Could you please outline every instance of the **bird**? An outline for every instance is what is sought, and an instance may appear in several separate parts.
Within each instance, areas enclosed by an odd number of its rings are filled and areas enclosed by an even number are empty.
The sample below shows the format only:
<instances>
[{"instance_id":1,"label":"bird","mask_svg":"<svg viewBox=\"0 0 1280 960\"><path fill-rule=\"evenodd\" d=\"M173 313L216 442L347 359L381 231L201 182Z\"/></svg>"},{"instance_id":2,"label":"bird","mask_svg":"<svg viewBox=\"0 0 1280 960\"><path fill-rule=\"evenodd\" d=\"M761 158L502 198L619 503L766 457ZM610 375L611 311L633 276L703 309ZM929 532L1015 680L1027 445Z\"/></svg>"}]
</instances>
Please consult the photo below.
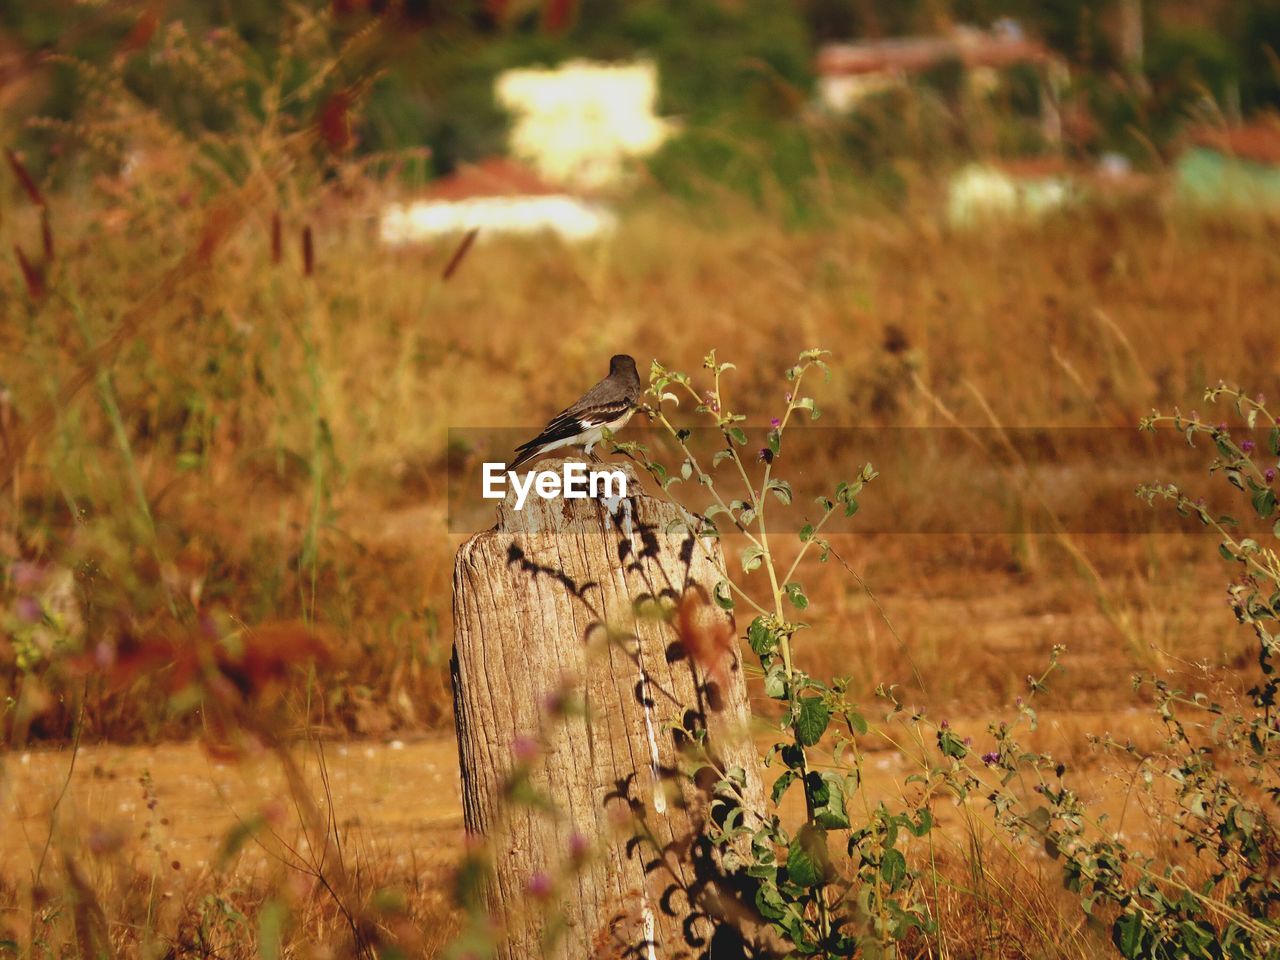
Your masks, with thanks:
<instances>
[{"instance_id":1,"label":"bird","mask_svg":"<svg viewBox=\"0 0 1280 960\"><path fill-rule=\"evenodd\" d=\"M601 440L606 429L612 433L621 429L636 411L641 393L641 385L634 358L620 353L611 358L608 376L592 387L576 402L555 416L537 436L516 448L517 456L508 469L513 471L542 454L567 446L582 446L586 455L596 461L600 460L592 451L592 447Z\"/></svg>"}]
</instances>

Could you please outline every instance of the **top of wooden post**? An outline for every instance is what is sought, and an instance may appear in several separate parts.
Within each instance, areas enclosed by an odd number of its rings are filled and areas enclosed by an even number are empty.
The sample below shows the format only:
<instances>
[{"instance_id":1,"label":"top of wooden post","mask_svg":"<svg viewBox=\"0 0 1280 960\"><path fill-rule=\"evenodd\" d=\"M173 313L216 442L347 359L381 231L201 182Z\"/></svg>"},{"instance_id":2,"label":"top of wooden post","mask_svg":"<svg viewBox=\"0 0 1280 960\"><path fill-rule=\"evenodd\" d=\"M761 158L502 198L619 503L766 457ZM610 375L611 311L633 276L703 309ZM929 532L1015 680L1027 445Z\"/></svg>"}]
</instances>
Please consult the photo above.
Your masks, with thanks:
<instances>
[{"instance_id":1,"label":"top of wooden post","mask_svg":"<svg viewBox=\"0 0 1280 960\"><path fill-rule=\"evenodd\" d=\"M517 509L517 494L509 482L505 499L498 505L496 531L504 533L553 533L581 529L583 524L597 524L600 518L597 504L617 520L621 531L624 518L632 515L631 508L621 501L648 497L634 463L627 460L617 462L591 463L575 458L547 458L535 462L529 469L538 472L549 471L563 476L565 466L585 467L585 475L600 474L600 490L615 495L579 498L569 498L559 495L545 499L531 487L521 508ZM619 475L626 478L626 498L617 496L617 484L605 491L605 475ZM529 470L517 471L522 481Z\"/></svg>"}]
</instances>

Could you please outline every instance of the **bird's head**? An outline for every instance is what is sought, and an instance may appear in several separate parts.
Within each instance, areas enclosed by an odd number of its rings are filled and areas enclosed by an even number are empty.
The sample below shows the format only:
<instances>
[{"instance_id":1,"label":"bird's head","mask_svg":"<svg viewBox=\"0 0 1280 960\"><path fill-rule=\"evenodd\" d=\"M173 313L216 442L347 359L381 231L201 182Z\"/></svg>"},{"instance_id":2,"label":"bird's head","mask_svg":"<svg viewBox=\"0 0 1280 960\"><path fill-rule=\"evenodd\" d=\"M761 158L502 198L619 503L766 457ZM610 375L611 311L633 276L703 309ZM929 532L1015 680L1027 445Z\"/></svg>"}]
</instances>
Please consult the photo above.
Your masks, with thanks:
<instances>
[{"instance_id":1,"label":"bird's head","mask_svg":"<svg viewBox=\"0 0 1280 960\"><path fill-rule=\"evenodd\" d=\"M612 357L610 361L610 375L624 375L628 374L638 378L638 374L634 358L629 355L619 354Z\"/></svg>"}]
</instances>

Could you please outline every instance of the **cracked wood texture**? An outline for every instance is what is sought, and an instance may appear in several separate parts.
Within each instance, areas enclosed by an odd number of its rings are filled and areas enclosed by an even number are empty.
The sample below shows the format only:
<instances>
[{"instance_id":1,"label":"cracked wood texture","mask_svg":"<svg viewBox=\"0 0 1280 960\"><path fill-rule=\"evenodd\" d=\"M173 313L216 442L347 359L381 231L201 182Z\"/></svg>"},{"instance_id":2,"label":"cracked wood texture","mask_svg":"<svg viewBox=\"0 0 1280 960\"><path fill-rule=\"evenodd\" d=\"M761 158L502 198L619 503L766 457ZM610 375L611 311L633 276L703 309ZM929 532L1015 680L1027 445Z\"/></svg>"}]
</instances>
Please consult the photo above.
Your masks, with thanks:
<instances>
[{"instance_id":1,"label":"cracked wood texture","mask_svg":"<svg viewBox=\"0 0 1280 960\"><path fill-rule=\"evenodd\" d=\"M467 833L485 838L494 868L487 899L501 938L498 956L505 959L634 957L643 959L769 957L755 912L752 880L723 870L719 852L706 838L713 788L718 777L706 769L691 782L695 748L673 727L706 731L705 750L723 770L744 770L747 809L766 810L757 754L747 732L749 709L733 619L707 600L718 580L719 545L669 528L682 514L675 505L645 495L631 465L624 464L630 497L623 503L530 497L518 512L509 498L498 510L498 525L465 541L455 558L453 688ZM543 460L538 468L560 471L562 460ZM549 805L519 799L531 789Z\"/></svg>"}]
</instances>

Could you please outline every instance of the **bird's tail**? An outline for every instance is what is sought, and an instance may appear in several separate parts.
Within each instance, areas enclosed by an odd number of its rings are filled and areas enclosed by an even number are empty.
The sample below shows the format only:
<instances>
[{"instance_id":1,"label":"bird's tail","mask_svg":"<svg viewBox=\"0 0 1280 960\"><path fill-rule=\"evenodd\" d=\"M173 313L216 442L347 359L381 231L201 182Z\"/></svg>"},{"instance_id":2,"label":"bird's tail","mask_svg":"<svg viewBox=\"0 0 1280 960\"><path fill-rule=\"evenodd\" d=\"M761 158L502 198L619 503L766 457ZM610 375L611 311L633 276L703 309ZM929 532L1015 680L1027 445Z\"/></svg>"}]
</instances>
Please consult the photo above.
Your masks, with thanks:
<instances>
[{"instance_id":1,"label":"bird's tail","mask_svg":"<svg viewBox=\"0 0 1280 960\"><path fill-rule=\"evenodd\" d=\"M528 448L517 448L518 455L515 460L508 465L507 469L511 471L518 470L521 466L537 457L542 451L540 445Z\"/></svg>"}]
</instances>

